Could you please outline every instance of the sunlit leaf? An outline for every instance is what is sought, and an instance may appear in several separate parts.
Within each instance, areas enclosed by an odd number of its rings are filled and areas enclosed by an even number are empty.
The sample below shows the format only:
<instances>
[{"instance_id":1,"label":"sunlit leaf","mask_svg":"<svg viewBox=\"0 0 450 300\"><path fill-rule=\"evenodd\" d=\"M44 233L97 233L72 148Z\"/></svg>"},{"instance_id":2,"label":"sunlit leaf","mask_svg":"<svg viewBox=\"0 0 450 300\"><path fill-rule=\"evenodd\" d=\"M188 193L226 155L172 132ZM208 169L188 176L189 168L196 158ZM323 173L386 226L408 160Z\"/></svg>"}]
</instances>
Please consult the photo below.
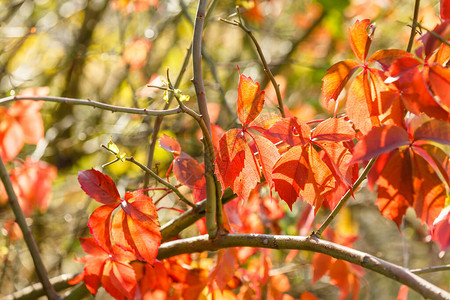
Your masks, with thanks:
<instances>
[{"instance_id":1,"label":"sunlit leaf","mask_svg":"<svg viewBox=\"0 0 450 300\"><path fill-rule=\"evenodd\" d=\"M240 73L240 78L238 90L238 97L237 102L238 116L240 121L244 126L247 125L255 119L260 113L263 107L265 92L260 90L259 82L254 82L251 78L244 75Z\"/></svg>"}]
</instances>

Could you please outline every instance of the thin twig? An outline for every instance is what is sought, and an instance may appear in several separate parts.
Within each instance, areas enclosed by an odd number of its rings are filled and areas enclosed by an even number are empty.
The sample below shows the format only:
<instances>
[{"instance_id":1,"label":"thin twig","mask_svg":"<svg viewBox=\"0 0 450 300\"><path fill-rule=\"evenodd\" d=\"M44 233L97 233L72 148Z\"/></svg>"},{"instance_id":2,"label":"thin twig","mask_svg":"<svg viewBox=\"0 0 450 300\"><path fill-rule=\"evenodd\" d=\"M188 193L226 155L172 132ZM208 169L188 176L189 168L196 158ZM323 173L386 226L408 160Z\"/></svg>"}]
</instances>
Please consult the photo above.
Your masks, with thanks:
<instances>
[{"instance_id":1,"label":"thin twig","mask_svg":"<svg viewBox=\"0 0 450 300\"><path fill-rule=\"evenodd\" d=\"M88 100L62 97L44 96L9 96L11 97L0 98L0 106L4 105L8 103L17 101L22 100L45 101L50 102L63 103L73 105L81 105L94 107L113 112L117 112L124 113L141 115L158 116L163 116L174 115L182 112L180 108L178 107L172 109L164 110L155 110L131 108L119 106L112 105L108 104L87 99Z\"/></svg>"},{"instance_id":2,"label":"thin twig","mask_svg":"<svg viewBox=\"0 0 450 300\"><path fill-rule=\"evenodd\" d=\"M415 274L422 274L429 273L433 272L446 271L450 270L450 264L446 264L448 265L434 266L425 268L415 269L411 269L410 271Z\"/></svg>"},{"instance_id":3,"label":"thin twig","mask_svg":"<svg viewBox=\"0 0 450 300\"><path fill-rule=\"evenodd\" d=\"M14 214L17 222L23 234L24 239L31 255L35 266L36 272L38 276L40 281L45 288L47 297L51 300L56 299L60 299L60 297L55 291L49 280L46 268L41 258L38 247L31 232L31 230L28 226L23 212L18 202L18 200L11 183L10 178L2 159L0 158L0 177L2 181L8 197L8 201L10 204Z\"/></svg>"},{"instance_id":4,"label":"thin twig","mask_svg":"<svg viewBox=\"0 0 450 300\"><path fill-rule=\"evenodd\" d=\"M158 116L154 122L152 135L151 140L149 146L147 160L147 168L151 169L154 153L158 138L158 134L160 130L163 120L163 116ZM175 81L174 88L177 89L181 83L182 78L185 73L187 66L189 62L192 51L192 43L187 49L186 55L184 57L182 66ZM145 173L144 178L144 188L148 186L150 178L150 175L147 173ZM171 93L168 101L165 105L163 109L167 110L173 98L173 94Z\"/></svg>"},{"instance_id":5,"label":"thin twig","mask_svg":"<svg viewBox=\"0 0 450 300\"><path fill-rule=\"evenodd\" d=\"M420 0L415 0L415 4L414 9L413 19L412 23L410 36L406 52L411 52L414 41L415 36L416 32L417 23L418 15L420 7Z\"/></svg>"},{"instance_id":6,"label":"thin twig","mask_svg":"<svg viewBox=\"0 0 450 300\"><path fill-rule=\"evenodd\" d=\"M283 118L286 117L284 110L284 106L280 91L279 86L274 77L268 65L264 55L262 49L253 34L251 30L242 23L241 18L239 22L235 20L231 21L224 19L219 19L229 24L237 26L244 30L251 39L256 49L260 59L263 65L264 70L266 74L270 80L275 90L277 96L278 104L278 108ZM239 13L239 9L237 9L238 15Z\"/></svg>"},{"instance_id":7,"label":"thin twig","mask_svg":"<svg viewBox=\"0 0 450 300\"><path fill-rule=\"evenodd\" d=\"M450 300L450 293L434 285L422 278L414 274L407 269L376 257L367 253L317 238L285 235L249 234L228 234L212 240L206 235L172 241L165 243L160 246L157 258L162 259L182 254L209 251L214 251L222 248L235 247L248 247L278 249L291 249L312 251L325 254L335 258L359 265L365 268L376 272L408 286L419 293L426 298L433 299L445 299Z\"/></svg>"},{"instance_id":8,"label":"thin twig","mask_svg":"<svg viewBox=\"0 0 450 300\"><path fill-rule=\"evenodd\" d=\"M361 174L353 185L342 197L339 202L331 213L320 227L315 233L317 236L321 236L321 235L328 225L331 223L350 197L356 190L366 177L376 160L376 158L374 158L370 160Z\"/></svg>"},{"instance_id":9,"label":"thin twig","mask_svg":"<svg viewBox=\"0 0 450 300\"><path fill-rule=\"evenodd\" d=\"M184 195L174 186L160 177L148 167L135 160L134 157L127 157L124 159L138 166L156 180L160 183L164 185L168 188L172 190L179 198L182 201L193 208L194 208L198 207L193 203L184 197Z\"/></svg>"}]
</instances>

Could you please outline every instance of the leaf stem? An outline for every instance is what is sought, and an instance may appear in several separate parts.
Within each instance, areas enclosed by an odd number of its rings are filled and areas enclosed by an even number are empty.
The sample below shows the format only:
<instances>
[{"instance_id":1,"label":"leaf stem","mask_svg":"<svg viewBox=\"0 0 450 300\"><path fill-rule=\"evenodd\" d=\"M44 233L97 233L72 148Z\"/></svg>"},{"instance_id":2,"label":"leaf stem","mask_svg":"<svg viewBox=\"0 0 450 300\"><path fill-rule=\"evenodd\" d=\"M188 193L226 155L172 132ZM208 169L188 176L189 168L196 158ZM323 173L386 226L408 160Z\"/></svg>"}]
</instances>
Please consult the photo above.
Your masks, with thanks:
<instances>
[{"instance_id":1,"label":"leaf stem","mask_svg":"<svg viewBox=\"0 0 450 300\"><path fill-rule=\"evenodd\" d=\"M135 160L134 157L127 157L124 159L138 166L143 170L146 172L160 183L164 185L168 188L172 190L179 198L182 201L188 205L193 208L197 208L196 204L193 203L184 197L184 195L174 186L160 177L148 167Z\"/></svg>"},{"instance_id":2,"label":"leaf stem","mask_svg":"<svg viewBox=\"0 0 450 300\"><path fill-rule=\"evenodd\" d=\"M40 255L38 247L35 241L30 228L28 226L26 221L25 216L18 202L18 200L11 183L10 178L3 161L0 156L0 177L2 181L6 191L8 197L8 201L10 204L14 214L17 222L23 234L24 239L32 257L36 272L42 285L45 289L47 297L51 300L56 299L61 299L59 295L57 294L49 280L48 276L47 271Z\"/></svg>"},{"instance_id":3,"label":"leaf stem","mask_svg":"<svg viewBox=\"0 0 450 300\"><path fill-rule=\"evenodd\" d=\"M112 105L87 99L88 100L62 97L46 96L9 96L11 97L0 98L0 106L8 103L17 101L22 100L44 101L51 102L62 103L74 105L81 105L94 107L102 109L108 111L125 113L132 114L142 115L157 116L165 116L178 114L182 112L181 108L177 107L172 109L164 110L155 110L132 108L125 107Z\"/></svg>"},{"instance_id":4,"label":"leaf stem","mask_svg":"<svg viewBox=\"0 0 450 300\"><path fill-rule=\"evenodd\" d=\"M418 15L420 7L420 0L415 0L415 4L414 9L413 19L412 23L410 36L409 41L407 47L407 52L411 52L414 41L414 39L416 32Z\"/></svg>"},{"instance_id":5,"label":"leaf stem","mask_svg":"<svg viewBox=\"0 0 450 300\"><path fill-rule=\"evenodd\" d=\"M361 174L353 185L342 197L339 202L331 213L320 227L315 233L317 236L321 236L323 232L330 223L331 223L350 197L356 190L360 185L366 177L369 172L373 166L376 160L376 158L374 158L370 160Z\"/></svg>"}]
</instances>

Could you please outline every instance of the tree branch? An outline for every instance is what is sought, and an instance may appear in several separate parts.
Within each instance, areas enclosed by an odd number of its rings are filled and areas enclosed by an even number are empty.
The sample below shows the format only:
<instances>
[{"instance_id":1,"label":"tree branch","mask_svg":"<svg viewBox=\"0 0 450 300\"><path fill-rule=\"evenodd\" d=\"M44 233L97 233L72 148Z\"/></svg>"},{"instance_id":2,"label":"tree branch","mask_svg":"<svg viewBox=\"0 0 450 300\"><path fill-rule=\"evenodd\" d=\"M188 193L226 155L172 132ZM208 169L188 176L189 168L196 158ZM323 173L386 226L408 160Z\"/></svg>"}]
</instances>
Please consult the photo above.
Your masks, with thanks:
<instances>
[{"instance_id":1,"label":"tree branch","mask_svg":"<svg viewBox=\"0 0 450 300\"><path fill-rule=\"evenodd\" d=\"M321 253L356 264L385 276L406 285L419 293L426 298L435 299L450 299L450 294L413 273L407 269L391 263L369 254L327 241L312 237L289 236L283 235L249 234L231 234L222 236L213 240L209 239L207 235L167 242L160 246L157 259L163 259L182 254L207 251L214 251L222 248L237 247L252 247L276 249L294 249L311 251Z\"/></svg>"},{"instance_id":2,"label":"tree branch","mask_svg":"<svg viewBox=\"0 0 450 300\"><path fill-rule=\"evenodd\" d=\"M38 277L42 284L45 289L47 297L51 300L56 299L60 299L60 297L55 291L52 285L49 280L46 268L41 258L38 247L35 241L30 229L27 224L24 214L18 202L18 200L13 188L7 170L0 156L0 177L2 181L6 191L8 197L8 201L10 204L14 214L17 222L23 234L23 237L25 241L33 260Z\"/></svg>"},{"instance_id":3,"label":"tree branch","mask_svg":"<svg viewBox=\"0 0 450 300\"><path fill-rule=\"evenodd\" d=\"M44 96L9 96L11 97L0 98L0 106L4 105L8 103L13 102L20 100L26 100L41 101L39 100L50 102L63 103L73 105L81 105L94 107L113 112L118 112L132 114L142 115L157 116L161 116L174 115L182 112L181 108L177 107L172 109L164 110L155 110L132 108L125 107L112 105L87 99L88 100L62 97Z\"/></svg>"},{"instance_id":4,"label":"tree branch","mask_svg":"<svg viewBox=\"0 0 450 300\"><path fill-rule=\"evenodd\" d=\"M418 15L420 7L420 0L415 0L415 4L414 9L413 19L411 27L411 31L409 41L407 47L407 52L411 52L414 41L414 39L416 32L417 23Z\"/></svg>"},{"instance_id":5,"label":"tree branch","mask_svg":"<svg viewBox=\"0 0 450 300\"><path fill-rule=\"evenodd\" d=\"M411 269L410 271L415 274L422 274L436 272L442 271L446 271L450 270L450 264L446 264L448 265L434 266L425 268L417 269Z\"/></svg>"},{"instance_id":6,"label":"tree branch","mask_svg":"<svg viewBox=\"0 0 450 300\"><path fill-rule=\"evenodd\" d=\"M193 81L196 93L200 113L207 129L207 133L203 131L203 135L205 139L211 139L211 126L207 106L207 102L204 87L202 71L202 56L201 52L202 46L202 37L207 5L207 0L199 0L194 27L194 33L192 46L193 48L193 70L194 76ZM204 147L205 149L204 157L205 165L205 175L207 196L206 223L207 230L211 238L215 238L217 229L216 220L216 212L218 183L214 176L214 168L213 157L209 154L212 149L207 149L208 145L205 143Z\"/></svg>"}]
</instances>

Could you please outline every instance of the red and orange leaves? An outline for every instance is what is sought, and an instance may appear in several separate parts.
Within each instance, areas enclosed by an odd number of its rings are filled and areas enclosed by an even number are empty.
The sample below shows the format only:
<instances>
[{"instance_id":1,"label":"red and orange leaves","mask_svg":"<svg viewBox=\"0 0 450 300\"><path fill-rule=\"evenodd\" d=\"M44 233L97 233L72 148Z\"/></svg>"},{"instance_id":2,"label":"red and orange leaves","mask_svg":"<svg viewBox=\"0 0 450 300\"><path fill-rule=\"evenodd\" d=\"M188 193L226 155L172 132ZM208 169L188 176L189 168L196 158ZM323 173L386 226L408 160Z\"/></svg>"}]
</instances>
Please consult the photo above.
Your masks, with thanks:
<instances>
[{"instance_id":1,"label":"red and orange leaves","mask_svg":"<svg viewBox=\"0 0 450 300\"><path fill-rule=\"evenodd\" d=\"M402 218L408 208L413 206L417 215L422 221L430 226L444 207L445 199L448 192L449 180L448 157L443 149L450 144L448 138L450 130L450 124L442 121L432 120L421 125L409 136L407 130L391 125L374 128L355 146L352 162L364 161L377 156L380 156L369 174L369 188L373 188L374 184L378 184L378 197L376 203L384 216L400 225Z\"/></svg>"},{"instance_id":2,"label":"red and orange leaves","mask_svg":"<svg viewBox=\"0 0 450 300\"><path fill-rule=\"evenodd\" d=\"M50 203L52 182L57 177L57 171L55 167L41 161L36 161L29 157L23 163L23 164L13 169L10 174L11 183L16 194L21 208L26 216L30 216L35 210L42 212L46 211ZM2 183L0 185L0 203L3 203L7 201L7 196Z\"/></svg>"},{"instance_id":3,"label":"red and orange leaves","mask_svg":"<svg viewBox=\"0 0 450 300\"><path fill-rule=\"evenodd\" d=\"M145 195L141 191L127 192L122 200L113 181L107 176L93 169L79 172L79 181L82 188L90 197L104 205L97 208L91 215L88 223L93 239L81 239L83 248L89 255L79 260L86 263L84 275L85 283L87 278L93 282L90 291L95 294L100 283L110 285L104 288L117 299L123 299L130 296L136 284L133 268L129 265L130 261L137 259L145 261L151 265L155 262L156 257L161 240L158 218L152 199ZM120 206L120 208L113 217L113 211ZM93 262L91 267L89 262ZM94 262L99 266L94 266Z\"/></svg>"},{"instance_id":4,"label":"red and orange leaves","mask_svg":"<svg viewBox=\"0 0 450 300\"><path fill-rule=\"evenodd\" d=\"M360 290L360 279L364 274L363 268L345 261L336 259L330 256L320 253L316 253L313 257L313 273L312 284L327 274L329 275L331 284L336 286L341 290L339 299L347 299L350 294L352 295L352 299L358 299ZM351 247L358 237L354 236L338 236L329 228L323 233L329 240L348 247Z\"/></svg>"},{"instance_id":5,"label":"red and orange leaves","mask_svg":"<svg viewBox=\"0 0 450 300\"><path fill-rule=\"evenodd\" d=\"M195 203L206 198L206 191L204 173L204 165L200 163L189 155L181 151L181 146L176 140L164 134L159 140L160 142L160 146L165 150L172 153L174 155L174 159L168 171L169 173L172 167L173 173L178 181L182 184L190 188L193 192Z\"/></svg>"},{"instance_id":6,"label":"red and orange leaves","mask_svg":"<svg viewBox=\"0 0 450 300\"><path fill-rule=\"evenodd\" d=\"M222 191L229 187L238 195L240 199L248 199L250 192L255 188L261 177L261 171L271 185L272 169L279 156L278 150L274 144L263 136L255 135L248 131L253 128L251 122L255 120L260 114L263 107L264 99L264 92L260 90L259 83L255 83L250 77L240 74L237 105L239 119L243 125L243 129L231 129L224 134L219 141L216 151L216 175L222 186ZM253 129L260 130L259 124Z\"/></svg>"},{"instance_id":7,"label":"red and orange leaves","mask_svg":"<svg viewBox=\"0 0 450 300\"><path fill-rule=\"evenodd\" d=\"M37 144L44 134L44 126L42 117L39 111L44 103L30 100L23 100L21 101L17 101L8 108L0 107L0 155L5 163L16 157L24 145L25 143L32 144ZM40 88L26 89L19 94L22 96L47 96L49 92L49 87L42 87Z\"/></svg>"},{"instance_id":8,"label":"red and orange leaves","mask_svg":"<svg viewBox=\"0 0 450 300\"><path fill-rule=\"evenodd\" d=\"M353 180L353 171L347 172L349 168L347 164L350 151L342 144L356 137L351 125L342 119L329 119L322 122L311 132L307 124L294 118L280 120L264 133L274 138L277 138L293 147L286 152L275 164L272 174L275 188L281 198L292 208L293 203L300 198L314 207L316 212L331 192L341 184L347 188ZM316 150L317 146L321 151Z\"/></svg>"}]
</instances>

